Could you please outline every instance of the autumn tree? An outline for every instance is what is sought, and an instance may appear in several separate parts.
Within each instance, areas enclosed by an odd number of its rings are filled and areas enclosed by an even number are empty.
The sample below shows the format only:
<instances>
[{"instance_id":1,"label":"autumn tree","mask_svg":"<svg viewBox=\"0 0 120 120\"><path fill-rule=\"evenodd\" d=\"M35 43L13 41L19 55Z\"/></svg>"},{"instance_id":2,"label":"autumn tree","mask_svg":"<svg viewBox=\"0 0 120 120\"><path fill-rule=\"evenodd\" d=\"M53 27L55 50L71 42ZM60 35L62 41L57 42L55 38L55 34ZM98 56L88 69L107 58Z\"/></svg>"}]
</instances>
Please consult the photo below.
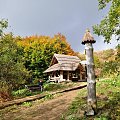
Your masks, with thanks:
<instances>
[{"instance_id":1,"label":"autumn tree","mask_svg":"<svg viewBox=\"0 0 120 120\"><path fill-rule=\"evenodd\" d=\"M52 38L48 36L32 36L21 39L21 40L19 39L17 43L18 43L19 46L23 47L24 51L24 59L25 65L27 69L32 71L33 79L40 78L45 78L44 73L43 75L43 71L49 67L52 57L54 53L60 54L64 54L73 55L75 54L73 50L72 50L70 46L67 42L65 36L61 35L62 34L58 34L53 37Z\"/></svg>"},{"instance_id":2,"label":"autumn tree","mask_svg":"<svg viewBox=\"0 0 120 120\"><path fill-rule=\"evenodd\" d=\"M109 3L111 5L108 13L103 20L101 20L100 24L94 25L93 27L94 33L98 35L98 36L102 35L105 39L104 41L108 43L111 41L113 35L115 35L116 40L120 40L120 0L98 0L99 4L99 8L100 10L105 8L108 4Z\"/></svg>"},{"instance_id":3,"label":"autumn tree","mask_svg":"<svg viewBox=\"0 0 120 120\"><path fill-rule=\"evenodd\" d=\"M120 45L118 44L115 49L109 49L101 51L95 52L94 53L94 59L96 72L99 73L100 76L105 77L103 76L107 77L107 76L109 77L114 75L118 75L116 74L120 73Z\"/></svg>"}]
</instances>

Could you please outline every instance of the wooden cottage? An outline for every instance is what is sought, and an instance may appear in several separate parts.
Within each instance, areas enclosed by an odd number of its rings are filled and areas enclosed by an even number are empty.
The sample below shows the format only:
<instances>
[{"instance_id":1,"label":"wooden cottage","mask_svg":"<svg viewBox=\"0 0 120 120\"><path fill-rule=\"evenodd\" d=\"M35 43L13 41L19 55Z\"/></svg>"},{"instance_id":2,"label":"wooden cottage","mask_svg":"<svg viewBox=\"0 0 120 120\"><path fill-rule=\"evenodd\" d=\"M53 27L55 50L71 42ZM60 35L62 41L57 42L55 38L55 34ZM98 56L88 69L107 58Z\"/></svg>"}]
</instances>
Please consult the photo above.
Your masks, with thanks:
<instances>
[{"instance_id":1,"label":"wooden cottage","mask_svg":"<svg viewBox=\"0 0 120 120\"><path fill-rule=\"evenodd\" d=\"M46 70L43 72L46 73L49 75L49 80L52 81L58 82L67 81L76 81L85 79L85 72L83 67L80 62L82 61L76 56L74 56L59 54L54 54L54 55L51 62L50 67Z\"/></svg>"}]
</instances>

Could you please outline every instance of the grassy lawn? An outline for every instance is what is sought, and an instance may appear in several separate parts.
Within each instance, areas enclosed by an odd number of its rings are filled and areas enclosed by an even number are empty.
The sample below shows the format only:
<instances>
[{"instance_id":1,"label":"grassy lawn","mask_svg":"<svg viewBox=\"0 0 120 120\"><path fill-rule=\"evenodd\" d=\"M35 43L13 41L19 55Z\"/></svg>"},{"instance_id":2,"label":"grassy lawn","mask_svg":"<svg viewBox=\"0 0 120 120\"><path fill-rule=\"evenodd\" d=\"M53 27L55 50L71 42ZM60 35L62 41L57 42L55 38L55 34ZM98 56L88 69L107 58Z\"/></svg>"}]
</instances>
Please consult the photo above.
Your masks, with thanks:
<instances>
[{"instance_id":1,"label":"grassy lawn","mask_svg":"<svg viewBox=\"0 0 120 120\"><path fill-rule=\"evenodd\" d=\"M118 78L114 80L112 79L100 79L97 83L97 99L98 111L97 115L89 117L88 117L83 114L85 113L87 106L87 102L86 104L87 98L87 92L86 88L84 88L80 90L78 95L74 100L70 106L67 112L62 115L61 120L120 120L120 75ZM27 109L31 107L39 104L42 102L46 101L50 99L57 98L57 97L62 95L63 94L58 94L52 95L48 94L45 98L38 100L32 101L34 102L25 102L22 104L18 106L18 105L11 106L4 109L0 110L0 117L1 119L5 117L3 116L8 114L9 113L14 113L14 112L19 114L21 108ZM76 85L78 85L78 83L71 83L73 84L72 86L70 82L68 85L67 83L67 88L68 86L70 87ZM63 89L64 83L62 87L62 88L57 87L57 89L55 88L54 90L62 89ZM50 84L50 89L48 85L49 91L52 86Z\"/></svg>"},{"instance_id":2,"label":"grassy lawn","mask_svg":"<svg viewBox=\"0 0 120 120\"><path fill-rule=\"evenodd\" d=\"M97 99L98 111L97 115L89 117L85 116L84 114L86 110L87 106L86 107L87 92L86 88L80 90L79 94L78 95L72 103L67 112L62 116L61 120L120 120L120 75L116 80L110 79L102 79L97 82Z\"/></svg>"}]
</instances>

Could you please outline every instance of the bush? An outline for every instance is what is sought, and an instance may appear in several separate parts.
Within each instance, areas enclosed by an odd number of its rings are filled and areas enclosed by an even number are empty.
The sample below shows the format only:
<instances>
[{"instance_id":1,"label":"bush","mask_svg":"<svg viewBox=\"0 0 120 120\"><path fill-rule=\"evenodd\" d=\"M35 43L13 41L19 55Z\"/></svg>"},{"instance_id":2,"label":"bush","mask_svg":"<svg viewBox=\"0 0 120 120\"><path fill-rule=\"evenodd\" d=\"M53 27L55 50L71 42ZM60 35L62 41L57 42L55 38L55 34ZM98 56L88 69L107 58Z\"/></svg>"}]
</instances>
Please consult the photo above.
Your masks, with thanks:
<instances>
[{"instance_id":1,"label":"bush","mask_svg":"<svg viewBox=\"0 0 120 120\"><path fill-rule=\"evenodd\" d=\"M23 97L32 95L32 93L27 89L20 89L16 91L12 91L12 95L15 97Z\"/></svg>"},{"instance_id":2,"label":"bush","mask_svg":"<svg viewBox=\"0 0 120 120\"><path fill-rule=\"evenodd\" d=\"M12 99L11 98L11 89L9 89L10 87L6 84L8 83L0 81L0 88L1 86L0 91L0 101L4 101Z\"/></svg>"},{"instance_id":3,"label":"bush","mask_svg":"<svg viewBox=\"0 0 120 120\"><path fill-rule=\"evenodd\" d=\"M118 76L113 76L112 81L112 83L111 84L115 86L119 86L120 88L120 75L116 75Z\"/></svg>"},{"instance_id":4,"label":"bush","mask_svg":"<svg viewBox=\"0 0 120 120\"><path fill-rule=\"evenodd\" d=\"M22 59L22 52L23 54L22 48L17 45L14 38L12 34L8 34L6 35L2 35L4 36L0 37L0 87L3 94L7 93L10 97L11 93L11 91L17 89L22 85L20 84L24 84L26 80L30 77L30 75L28 71L25 67Z\"/></svg>"},{"instance_id":5,"label":"bush","mask_svg":"<svg viewBox=\"0 0 120 120\"><path fill-rule=\"evenodd\" d=\"M105 62L103 66L103 68L101 72L102 72L102 76L106 76L104 77L108 76L112 75L112 76L117 73L118 75L119 67L119 63L115 61L108 61L110 62Z\"/></svg>"},{"instance_id":6,"label":"bush","mask_svg":"<svg viewBox=\"0 0 120 120\"><path fill-rule=\"evenodd\" d=\"M63 85L58 83L48 83L44 85L44 90L49 91L60 89L66 86Z\"/></svg>"},{"instance_id":7,"label":"bush","mask_svg":"<svg viewBox=\"0 0 120 120\"><path fill-rule=\"evenodd\" d=\"M32 103L30 102L24 102L22 105L26 107L31 107L32 105Z\"/></svg>"}]
</instances>

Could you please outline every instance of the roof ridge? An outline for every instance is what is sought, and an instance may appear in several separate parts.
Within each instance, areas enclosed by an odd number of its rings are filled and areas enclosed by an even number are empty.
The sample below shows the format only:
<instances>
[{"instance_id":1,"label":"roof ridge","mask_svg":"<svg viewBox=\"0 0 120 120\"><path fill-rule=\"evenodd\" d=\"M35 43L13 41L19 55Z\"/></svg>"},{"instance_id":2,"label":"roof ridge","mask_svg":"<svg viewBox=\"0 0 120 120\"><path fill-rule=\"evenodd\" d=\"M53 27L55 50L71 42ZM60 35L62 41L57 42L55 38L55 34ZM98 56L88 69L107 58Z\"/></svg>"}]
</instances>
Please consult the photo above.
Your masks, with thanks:
<instances>
[{"instance_id":1,"label":"roof ridge","mask_svg":"<svg viewBox=\"0 0 120 120\"><path fill-rule=\"evenodd\" d=\"M61 56L66 56L75 57L79 58L78 57L74 55L70 55L60 54L56 54L55 52L54 56L58 55Z\"/></svg>"}]
</instances>

